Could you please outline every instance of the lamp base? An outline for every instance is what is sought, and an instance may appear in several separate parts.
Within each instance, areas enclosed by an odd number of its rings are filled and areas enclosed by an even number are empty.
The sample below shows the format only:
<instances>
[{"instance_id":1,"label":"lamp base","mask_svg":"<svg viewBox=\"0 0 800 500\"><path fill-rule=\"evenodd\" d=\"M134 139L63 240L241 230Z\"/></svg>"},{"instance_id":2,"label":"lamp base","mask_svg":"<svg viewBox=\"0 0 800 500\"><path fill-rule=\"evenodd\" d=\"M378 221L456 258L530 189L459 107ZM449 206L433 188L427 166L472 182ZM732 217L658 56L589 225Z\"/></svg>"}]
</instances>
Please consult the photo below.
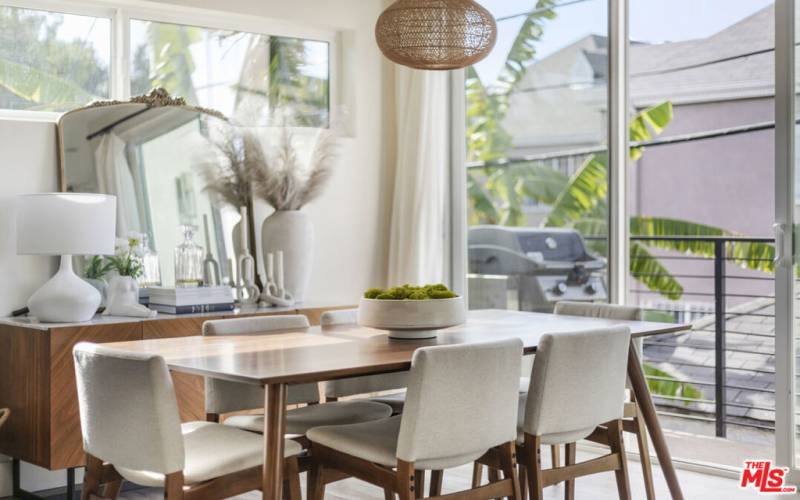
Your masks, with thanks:
<instances>
[{"instance_id":1,"label":"lamp base","mask_svg":"<svg viewBox=\"0 0 800 500\"><path fill-rule=\"evenodd\" d=\"M59 271L29 298L27 305L30 311L30 315L36 317L40 322L56 323L83 322L91 320L94 316L101 301L100 293L91 285L76 275L72 269L72 255L62 255Z\"/></svg>"}]
</instances>

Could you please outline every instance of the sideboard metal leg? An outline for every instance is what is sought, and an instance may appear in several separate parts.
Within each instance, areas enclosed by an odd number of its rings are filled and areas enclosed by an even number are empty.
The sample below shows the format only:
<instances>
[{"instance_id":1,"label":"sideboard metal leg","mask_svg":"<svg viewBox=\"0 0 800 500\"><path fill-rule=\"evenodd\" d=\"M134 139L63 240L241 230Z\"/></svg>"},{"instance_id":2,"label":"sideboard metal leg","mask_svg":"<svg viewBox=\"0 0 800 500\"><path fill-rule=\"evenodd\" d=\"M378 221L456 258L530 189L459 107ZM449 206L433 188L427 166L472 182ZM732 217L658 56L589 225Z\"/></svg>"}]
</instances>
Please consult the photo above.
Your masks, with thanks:
<instances>
[{"instance_id":1,"label":"sideboard metal leg","mask_svg":"<svg viewBox=\"0 0 800 500\"><path fill-rule=\"evenodd\" d=\"M75 468L67 468L67 479L66 500L75 500L76 496L75 495Z\"/></svg>"}]
</instances>

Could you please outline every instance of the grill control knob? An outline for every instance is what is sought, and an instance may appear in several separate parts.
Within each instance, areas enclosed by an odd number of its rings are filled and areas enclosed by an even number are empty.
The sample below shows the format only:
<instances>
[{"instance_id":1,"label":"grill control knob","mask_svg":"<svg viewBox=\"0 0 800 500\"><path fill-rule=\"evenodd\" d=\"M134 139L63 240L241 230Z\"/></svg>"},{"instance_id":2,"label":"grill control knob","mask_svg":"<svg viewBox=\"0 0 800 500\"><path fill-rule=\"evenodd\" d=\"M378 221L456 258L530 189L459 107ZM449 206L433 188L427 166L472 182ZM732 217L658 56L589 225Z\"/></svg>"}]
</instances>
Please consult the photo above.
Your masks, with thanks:
<instances>
[{"instance_id":1,"label":"grill control knob","mask_svg":"<svg viewBox=\"0 0 800 500\"><path fill-rule=\"evenodd\" d=\"M597 291L596 285L595 284L590 282L584 288L585 293L589 294L590 295L594 295Z\"/></svg>"},{"instance_id":2,"label":"grill control knob","mask_svg":"<svg viewBox=\"0 0 800 500\"><path fill-rule=\"evenodd\" d=\"M561 296L559 295L564 295L567 291L567 286L566 282L562 281L560 282L559 282L553 287L552 292L556 295Z\"/></svg>"}]
</instances>

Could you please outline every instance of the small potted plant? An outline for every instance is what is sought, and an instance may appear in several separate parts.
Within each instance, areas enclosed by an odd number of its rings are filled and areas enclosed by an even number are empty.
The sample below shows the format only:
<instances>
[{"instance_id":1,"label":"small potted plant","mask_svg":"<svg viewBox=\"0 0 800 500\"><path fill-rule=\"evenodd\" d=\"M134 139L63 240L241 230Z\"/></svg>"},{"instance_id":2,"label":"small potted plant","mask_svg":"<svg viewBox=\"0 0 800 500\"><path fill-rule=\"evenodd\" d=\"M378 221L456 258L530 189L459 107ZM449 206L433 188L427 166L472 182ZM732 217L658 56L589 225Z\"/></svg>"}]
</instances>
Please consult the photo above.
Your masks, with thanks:
<instances>
[{"instance_id":1,"label":"small potted plant","mask_svg":"<svg viewBox=\"0 0 800 500\"><path fill-rule=\"evenodd\" d=\"M105 296L108 285L104 277L111 269L113 265L110 262L106 262L102 256L96 255L90 258L84 270L84 280L86 281L96 288L101 295L103 305L105 302Z\"/></svg>"},{"instance_id":2,"label":"small potted plant","mask_svg":"<svg viewBox=\"0 0 800 500\"><path fill-rule=\"evenodd\" d=\"M107 296L107 306L105 314L122 316L145 317L154 317L155 312L139 304L139 289L137 279L143 274L143 253L142 236L136 233L132 233L126 238L117 240L115 255L108 258L111 268L116 274L110 279Z\"/></svg>"}]
</instances>

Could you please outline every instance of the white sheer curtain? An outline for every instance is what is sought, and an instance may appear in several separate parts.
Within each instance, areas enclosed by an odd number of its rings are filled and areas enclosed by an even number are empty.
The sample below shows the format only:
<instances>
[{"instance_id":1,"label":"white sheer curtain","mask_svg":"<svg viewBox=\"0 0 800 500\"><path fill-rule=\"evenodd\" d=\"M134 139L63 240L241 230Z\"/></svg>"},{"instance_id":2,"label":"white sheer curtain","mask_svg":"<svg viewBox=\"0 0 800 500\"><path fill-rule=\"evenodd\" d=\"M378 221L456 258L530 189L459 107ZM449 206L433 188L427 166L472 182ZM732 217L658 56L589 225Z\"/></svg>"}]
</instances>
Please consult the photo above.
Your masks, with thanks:
<instances>
[{"instance_id":1,"label":"white sheer curtain","mask_svg":"<svg viewBox=\"0 0 800 500\"><path fill-rule=\"evenodd\" d=\"M101 136L96 145L95 155L98 189L100 193L115 195L117 199L117 236L126 236L130 231L141 232L141 228L136 191L133 178L131 174L125 150L126 142L114 133L108 133Z\"/></svg>"},{"instance_id":2,"label":"white sheer curtain","mask_svg":"<svg viewBox=\"0 0 800 500\"><path fill-rule=\"evenodd\" d=\"M396 93L397 147L396 169L390 235L388 285L417 284L442 281L444 275L446 192L449 150L448 131L448 76L446 72L423 71L396 66L395 77Z\"/></svg>"}]
</instances>

